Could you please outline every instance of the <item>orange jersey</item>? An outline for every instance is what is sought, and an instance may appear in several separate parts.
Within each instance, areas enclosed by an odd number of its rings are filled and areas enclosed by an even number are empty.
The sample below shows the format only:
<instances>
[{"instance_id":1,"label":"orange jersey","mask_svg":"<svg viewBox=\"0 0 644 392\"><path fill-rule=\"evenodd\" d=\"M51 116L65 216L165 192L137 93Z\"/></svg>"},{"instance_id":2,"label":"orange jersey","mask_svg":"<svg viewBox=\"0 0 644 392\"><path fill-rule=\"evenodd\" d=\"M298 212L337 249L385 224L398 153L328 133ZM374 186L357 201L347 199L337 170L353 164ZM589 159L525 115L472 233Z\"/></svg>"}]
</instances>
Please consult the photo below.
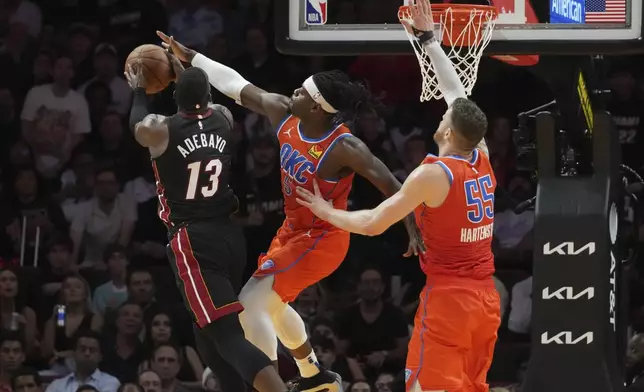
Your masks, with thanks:
<instances>
[{"instance_id":1,"label":"orange jersey","mask_svg":"<svg viewBox=\"0 0 644 392\"><path fill-rule=\"evenodd\" d=\"M354 174L338 179L321 179L317 173L327 155L337 141L351 135L349 129L342 124L335 126L324 136L318 139L311 139L304 136L300 129L300 119L289 114L282 122L277 131L277 135L280 145L280 160L285 219L283 226L286 230L335 229L332 225L315 217L309 209L297 203L296 187L299 186L313 192L313 179L317 180L321 193L325 199L332 200L336 209L346 209Z\"/></svg>"},{"instance_id":2,"label":"orange jersey","mask_svg":"<svg viewBox=\"0 0 644 392\"><path fill-rule=\"evenodd\" d=\"M415 210L416 219L426 246L426 252L420 257L422 270L429 276L440 275L460 276L481 279L491 276L494 271L494 259L491 248L493 230L494 208L494 194L496 186L496 180L488 157L475 148L472 158L468 160L457 156L438 157L430 154L425 158L422 164L438 164L444 169L450 180L451 186L448 194L442 205L436 208L430 208L423 204Z\"/></svg>"}]
</instances>

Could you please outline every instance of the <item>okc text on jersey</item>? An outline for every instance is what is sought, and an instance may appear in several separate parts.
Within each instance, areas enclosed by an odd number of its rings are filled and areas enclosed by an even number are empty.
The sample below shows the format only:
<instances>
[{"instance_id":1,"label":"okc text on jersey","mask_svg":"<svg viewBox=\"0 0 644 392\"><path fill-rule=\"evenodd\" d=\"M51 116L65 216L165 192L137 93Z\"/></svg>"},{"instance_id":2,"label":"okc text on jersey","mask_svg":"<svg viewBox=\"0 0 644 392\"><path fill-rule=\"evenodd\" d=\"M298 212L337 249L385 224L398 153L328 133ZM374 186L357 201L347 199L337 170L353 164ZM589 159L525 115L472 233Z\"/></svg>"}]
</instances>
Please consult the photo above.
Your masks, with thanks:
<instances>
[{"instance_id":1,"label":"okc text on jersey","mask_svg":"<svg viewBox=\"0 0 644 392\"><path fill-rule=\"evenodd\" d=\"M327 0L306 0L306 14L305 20L307 25L323 25L327 23Z\"/></svg>"},{"instance_id":2,"label":"okc text on jersey","mask_svg":"<svg viewBox=\"0 0 644 392\"><path fill-rule=\"evenodd\" d=\"M313 174L315 171L315 166L312 162L308 160L306 156L295 149L288 143L284 143L280 150L280 159L281 167L287 176L293 179L300 184L304 184L307 180L306 174Z\"/></svg>"}]
</instances>

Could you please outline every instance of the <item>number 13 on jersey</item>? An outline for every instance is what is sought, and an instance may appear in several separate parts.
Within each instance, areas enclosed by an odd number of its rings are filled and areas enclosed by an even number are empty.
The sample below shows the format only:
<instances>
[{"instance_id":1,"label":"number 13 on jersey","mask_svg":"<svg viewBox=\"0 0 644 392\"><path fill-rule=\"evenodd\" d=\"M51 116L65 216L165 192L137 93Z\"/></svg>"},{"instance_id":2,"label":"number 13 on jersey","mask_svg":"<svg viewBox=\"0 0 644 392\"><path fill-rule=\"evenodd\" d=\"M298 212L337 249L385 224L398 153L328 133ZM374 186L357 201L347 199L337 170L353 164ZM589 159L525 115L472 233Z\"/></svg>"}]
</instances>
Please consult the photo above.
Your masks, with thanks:
<instances>
[{"instance_id":1,"label":"number 13 on jersey","mask_svg":"<svg viewBox=\"0 0 644 392\"><path fill-rule=\"evenodd\" d=\"M494 215L494 198L493 187L494 185L491 177L489 174L475 179L465 181L464 184L465 195L468 209L467 210L467 218L471 223L478 224L482 222L484 218L493 219Z\"/></svg>"},{"instance_id":2,"label":"number 13 on jersey","mask_svg":"<svg viewBox=\"0 0 644 392\"><path fill-rule=\"evenodd\" d=\"M215 195L219 186L219 177L222 171L223 166L221 160L217 159L214 159L207 162L203 168L203 173L209 173L208 184L200 187L200 193L205 199ZM187 167L189 172L189 180L186 195L186 200L193 200L196 195L200 176L202 169L202 162L198 161L189 164Z\"/></svg>"}]
</instances>

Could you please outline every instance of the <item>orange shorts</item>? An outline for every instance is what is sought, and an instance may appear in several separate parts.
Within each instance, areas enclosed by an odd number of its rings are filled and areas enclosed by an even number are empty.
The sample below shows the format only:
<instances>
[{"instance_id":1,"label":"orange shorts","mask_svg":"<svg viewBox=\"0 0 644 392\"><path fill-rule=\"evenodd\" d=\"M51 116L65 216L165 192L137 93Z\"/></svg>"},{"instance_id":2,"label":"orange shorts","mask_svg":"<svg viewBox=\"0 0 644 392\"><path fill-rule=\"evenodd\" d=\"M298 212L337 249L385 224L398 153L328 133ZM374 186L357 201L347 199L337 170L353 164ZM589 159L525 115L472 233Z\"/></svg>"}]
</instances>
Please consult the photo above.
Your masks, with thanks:
<instances>
[{"instance_id":1,"label":"orange shorts","mask_svg":"<svg viewBox=\"0 0 644 392\"><path fill-rule=\"evenodd\" d=\"M254 274L255 277L274 276L273 290L286 302L291 302L295 300L301 291L325 278L337 269L344 259L348 251L350 234L346 231L336 230L299 230L293 231L280 228L276 236L271 243L268 252L259 256L258 269Z\"/></svg>"},{"instance_id":2,"label":"orange shorts","mask_svg":"<svg viewBox=\"0 0 644 392\"><path fill-rule=\"evenodd\" d=\"M492 279L480 280L455 277L440 277L434 279L430 278L420 295L420 302L415 318L414 329L409 345L405 374L407 391L411 391L418 383L422 391L445 390L452 392L488 392L489 388L485 378L491 364L500 321L500 300Z\"/></svg>"}]
</instances>

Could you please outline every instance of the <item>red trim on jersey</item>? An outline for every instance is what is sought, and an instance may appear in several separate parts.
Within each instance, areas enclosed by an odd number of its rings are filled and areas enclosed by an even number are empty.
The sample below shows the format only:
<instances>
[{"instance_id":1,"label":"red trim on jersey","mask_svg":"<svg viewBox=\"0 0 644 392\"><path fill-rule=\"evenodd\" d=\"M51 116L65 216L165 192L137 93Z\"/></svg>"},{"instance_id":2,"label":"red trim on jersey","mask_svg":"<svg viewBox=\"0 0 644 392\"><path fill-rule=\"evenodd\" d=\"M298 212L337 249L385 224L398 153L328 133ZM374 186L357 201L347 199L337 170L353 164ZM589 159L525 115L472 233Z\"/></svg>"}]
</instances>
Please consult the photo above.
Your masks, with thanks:
<instances>
[{"instance_id":1,"label":"red trim on jersey","mask_svg":"<svg viewBox=\"0 0 644 392\"><path fill-rule=\"evenodd\" d=\"M202 328L214 321L228 314L241 312L244 308L239 301L236 301L218 308L215 306L202 274L199 263L194 254L192 248L186 228L182 226L169 243L174 256L178 277L182 280L185 297L198 325Z\"/></svg>"},{"instance_id":2,"label":"red trim on jersey","mask_svg":"<svg viewBox=\"0 0 644 392\"><path fill-rule=\"evenodd\" d=\"M195 119L199 118L200 115L202 120L212 115L212 109L208 107L208 110L202 113L195 114L191 114L180 111L176 113L178 114L182 117L189 119Z\"/></svg>"},{"instance_id":3,"label":"red trim on jersey","mask_svg":"<svg viewBox=\"0 0 644 392\"><path fill-rule=\"evenodd\" d=\"M166 199L165 194L165 189L161 182L156 163L153 159L152 161L152 166L156 182L156 190L158 197L159 202L158 215L161 220L168 226L173 226L173 223L169 220L171 211Z\"/></svg>"}]
</instances>

